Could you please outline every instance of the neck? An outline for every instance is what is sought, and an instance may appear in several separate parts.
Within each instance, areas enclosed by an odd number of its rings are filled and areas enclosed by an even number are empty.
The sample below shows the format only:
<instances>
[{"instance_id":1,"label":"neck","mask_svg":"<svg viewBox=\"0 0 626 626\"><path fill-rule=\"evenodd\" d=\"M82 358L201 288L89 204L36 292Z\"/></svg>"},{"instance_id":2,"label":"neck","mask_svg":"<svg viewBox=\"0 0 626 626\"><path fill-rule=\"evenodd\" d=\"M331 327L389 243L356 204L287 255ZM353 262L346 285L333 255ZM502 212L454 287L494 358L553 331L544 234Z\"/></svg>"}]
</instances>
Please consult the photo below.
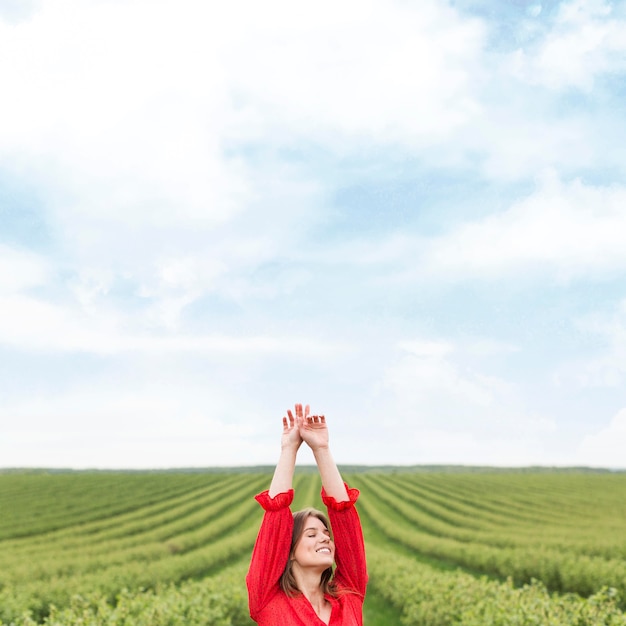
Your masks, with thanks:
<instances>
[{"instance_id":1,"label":"neck","mask_svg":"<svg viewBox=\"0 0 626 626\"><path fill-rule=\"evenodd\" d=\"M293 574L299 590L302 592L311 604L315 605L315 602L324 602L324 595L321 583L321 572L317 570L313 570L301 568L295 565L293 570Z\"/></svg>"}]
</instances>

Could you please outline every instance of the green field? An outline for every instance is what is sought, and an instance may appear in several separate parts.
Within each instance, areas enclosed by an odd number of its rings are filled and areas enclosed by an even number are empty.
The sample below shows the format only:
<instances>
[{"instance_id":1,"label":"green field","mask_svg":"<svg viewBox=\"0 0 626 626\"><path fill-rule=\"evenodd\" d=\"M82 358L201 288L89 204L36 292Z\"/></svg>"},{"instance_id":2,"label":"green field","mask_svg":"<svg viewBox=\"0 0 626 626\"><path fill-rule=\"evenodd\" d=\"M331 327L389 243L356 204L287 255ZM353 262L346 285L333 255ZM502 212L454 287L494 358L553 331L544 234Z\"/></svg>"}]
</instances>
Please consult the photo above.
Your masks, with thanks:
<instances>
[{"instance_id":1,"label":"green field","mask_svg":"<svg viewBox=\"0 0 626 626\"><path fill-rule=\"evenodd\" d=\"M370 580L365 610L366 626L463 624L468 625L626 625L626 473L574 471L439 471L343 468L347 482L361 490L359 505L366 542ZM271 469L250 471L140 472L0 472L0 624L150 626L249 625L244 578L262 512L252 496L269 485ZM319 477L306 468L297 468L295 509L310 503L321 508Z\"/></svg>"}]
</instances>

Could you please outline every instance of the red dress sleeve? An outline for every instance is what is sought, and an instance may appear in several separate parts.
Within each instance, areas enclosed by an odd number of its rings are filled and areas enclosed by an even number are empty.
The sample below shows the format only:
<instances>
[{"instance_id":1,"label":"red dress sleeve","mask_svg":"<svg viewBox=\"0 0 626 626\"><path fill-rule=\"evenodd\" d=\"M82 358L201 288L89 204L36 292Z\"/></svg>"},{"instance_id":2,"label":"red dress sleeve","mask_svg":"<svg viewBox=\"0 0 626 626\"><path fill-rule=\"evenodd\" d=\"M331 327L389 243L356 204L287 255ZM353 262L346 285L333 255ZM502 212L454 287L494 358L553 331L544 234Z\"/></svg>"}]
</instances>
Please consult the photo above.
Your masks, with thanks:
<instances>
[{"instance_id":1,"label":"red dress sleeve","mask_svg":"<svg viewBox=\"0 0 626 626\"><path fill-rule=\"evenodd\" d=\"M322 499L327 508L335 545L335 555L336 567L334 578L337 587L356 592L364 596L368 578L364 542L359 516L354 505L359 495L359 490L349 488L346 484L349 500L339 502L327 495L322 487Z\"/></svg>"},{"instance_id":2,"label":"red dress sleeve","mask_svg":"<svg viewBox=\"0 0 626 626\"><path fill-rule=\"evenodd\" d=\"M289 507L293 500L294 490L277 494L274 498L269 497L268 490L258 494L255 498L265 511L262 523L256 540L246 581L248 592L250 614L253 619L265 607L268 602L279 589L279 582L288 560L291 544L293 525L293 516Z\"/></svg>"}]
</instances>

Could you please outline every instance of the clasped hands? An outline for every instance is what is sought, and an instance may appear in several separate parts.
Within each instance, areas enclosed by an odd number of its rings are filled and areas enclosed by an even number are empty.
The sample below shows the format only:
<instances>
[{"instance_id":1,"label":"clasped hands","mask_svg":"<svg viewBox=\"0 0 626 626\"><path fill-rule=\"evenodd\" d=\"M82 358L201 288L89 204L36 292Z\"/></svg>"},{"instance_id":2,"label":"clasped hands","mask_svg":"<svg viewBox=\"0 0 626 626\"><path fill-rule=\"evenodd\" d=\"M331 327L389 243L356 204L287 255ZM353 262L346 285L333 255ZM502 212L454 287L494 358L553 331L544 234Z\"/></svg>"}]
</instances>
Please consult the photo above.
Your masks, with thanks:
<instances>
[{"instance_id":1,"label":"clasped hands","mask_svg":"<svg viewBox=\"0 0 626 626\"><path fill-rule=\"evenodd\" d=\"M303 408L303 404L295 404L295 418L291 410L287 410L287 417L283 417L283 430L281 444L282 448L293 447L297 450L303 441L314 451L323 448L327 448L329 441L328 430L324 415L310 415L310 408L308 404Z\"/></svg>"}]
</instances>

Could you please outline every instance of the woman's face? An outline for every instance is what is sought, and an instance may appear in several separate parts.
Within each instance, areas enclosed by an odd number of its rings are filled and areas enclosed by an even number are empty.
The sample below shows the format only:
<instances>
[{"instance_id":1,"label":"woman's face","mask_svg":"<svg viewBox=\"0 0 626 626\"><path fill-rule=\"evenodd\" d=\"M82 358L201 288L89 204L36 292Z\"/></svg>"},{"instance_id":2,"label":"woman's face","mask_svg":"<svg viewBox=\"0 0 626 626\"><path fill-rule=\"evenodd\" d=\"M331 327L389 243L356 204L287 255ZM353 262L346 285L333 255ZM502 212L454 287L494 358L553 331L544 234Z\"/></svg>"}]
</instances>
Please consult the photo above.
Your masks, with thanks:
<instances>
[{"instance_id":1,"label":"woman's face","mask_svg":"<svg viewBox=\"0 0 626 626\"><path fill-rule=\"evenodd\" d=\"M335 550L334 543L330 537L329 531L321 520L314 516L310 516L305 520L304 529L296 546L294 553L294 560L302 567L319 567L322 571L333 565Z\"/></svg>"}]
</instances>

